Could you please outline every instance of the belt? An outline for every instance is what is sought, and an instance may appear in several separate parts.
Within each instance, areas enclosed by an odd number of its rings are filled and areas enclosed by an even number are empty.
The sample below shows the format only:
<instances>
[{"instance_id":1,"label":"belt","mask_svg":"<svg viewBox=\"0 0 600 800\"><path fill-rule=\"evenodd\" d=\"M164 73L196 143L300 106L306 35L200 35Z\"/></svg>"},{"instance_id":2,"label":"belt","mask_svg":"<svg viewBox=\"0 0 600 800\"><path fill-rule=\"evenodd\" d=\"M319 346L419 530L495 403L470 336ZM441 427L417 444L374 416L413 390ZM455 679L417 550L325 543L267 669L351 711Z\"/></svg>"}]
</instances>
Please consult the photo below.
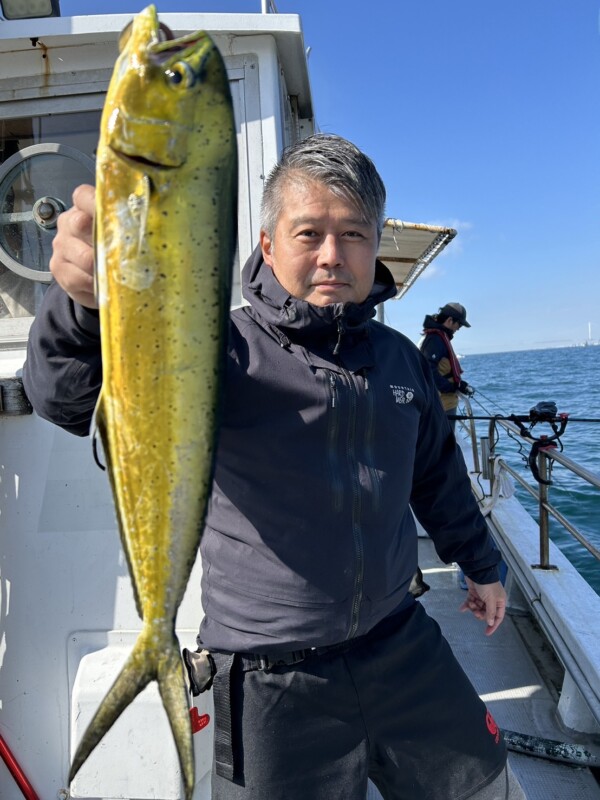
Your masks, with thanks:
<instances>
[{"instance_id":1,"label":"belt","mask_svg":"<svg viewBox=\"0 0 600 800\"><path fill-rule=\"evenodd\" d=\"M238 653L237 656L240 662L246 670L251 669L255 669L267 671L276 667L287 666L291 666L302 662L310 658L320 657L325 654L347 650L361 641L362 637L358 637L350 640L332 645L308 648L302 650L270 654Z\"/></svg>"},{"instance_id":2,"label":"belt","mask_svg":"<svg viewBox=\"0 0 600 800\"><path fill-rule=\"evenodd\" d=\"M332 645L313 647L301 650L281 653L263 654L238 652L236 657L246 670L255 669L269 670L275 667L292 665L297 664L309 658L319 657L326 654L336 652L344 652L370 639L380 636L397 627L408 614L412 613L414 606L414 600L409 606L383 619L367 633Z\"/></svg>"},{"instance_id":3,"label":"belt","mask_svg":"<svg viewBox=\"0 0 600 800\"><path fill-rule=\"evenodd\" d=\"M316 647L302 650L268 655L264 654L239 654L239 659L245 669L255 669L267 671L279 666L291 666L300 663L310 656L316 654Z\"/></svg>"}]
</instances>

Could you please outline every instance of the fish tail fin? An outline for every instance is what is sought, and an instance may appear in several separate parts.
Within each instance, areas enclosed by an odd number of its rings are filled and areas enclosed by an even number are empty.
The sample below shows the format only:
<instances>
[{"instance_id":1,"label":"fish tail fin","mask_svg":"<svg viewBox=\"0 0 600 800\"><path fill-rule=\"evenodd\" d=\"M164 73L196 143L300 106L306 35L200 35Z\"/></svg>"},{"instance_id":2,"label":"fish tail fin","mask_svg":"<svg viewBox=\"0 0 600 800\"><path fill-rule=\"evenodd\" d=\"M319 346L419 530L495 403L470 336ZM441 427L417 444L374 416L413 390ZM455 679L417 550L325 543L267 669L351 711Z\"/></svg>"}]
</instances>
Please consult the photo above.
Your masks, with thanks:
<instances>
[{"instance_id":1,"label":"fish tail fin","mask_svg":"<svg viewBox=\"0 0 600 800\"><path fill-rule=\"evenodd\" d=\"M106 695L84 733L73 758L69 774L69 782L71 782L83 764L124 710L135 698L156 676L156 660L147 657L148 648L146 638L143 631L138 638L124 666Z\"/></svg>"},{"instance_id":2,"label":"fish tail fin","mask_svg":"<svg viewBox=\"0 0 600 800\"><path fill-rule=\"evenodd\" d=\"M178 641L174 635L172 645L161 656L157 677L161 696L169 721L175 742L179 759L186 800L191 800L195 786L194 763L194 753L189 711L189 699L183 664Z\"/></svg>"}]
</instances>

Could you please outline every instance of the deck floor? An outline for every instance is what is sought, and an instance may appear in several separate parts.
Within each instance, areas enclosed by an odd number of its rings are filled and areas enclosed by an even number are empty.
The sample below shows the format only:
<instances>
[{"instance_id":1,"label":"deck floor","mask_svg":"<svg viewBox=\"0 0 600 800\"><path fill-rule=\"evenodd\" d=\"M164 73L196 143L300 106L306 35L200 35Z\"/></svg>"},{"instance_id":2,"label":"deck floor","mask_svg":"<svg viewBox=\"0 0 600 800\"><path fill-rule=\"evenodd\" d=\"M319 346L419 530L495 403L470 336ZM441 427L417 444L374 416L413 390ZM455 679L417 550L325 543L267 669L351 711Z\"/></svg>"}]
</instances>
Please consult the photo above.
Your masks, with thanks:
<instances>
[{"instance_id":1,"label":"deck floor","mask_svg":"<svg viewBox=\"0 0 600 800\"><path fill-rule=\"evenodd\" d=\"M419 538L419 563L431 590L420 599L428 613L437 620L459 661L501 728L519 733L538 736L563 742L570 741L555 720L556 694L551 679L548 683L545 678L552 677L552 663L547 670L538 668L537 658L530 655L523 642L523 619L518 620L518 626L509 614L502 625L492 637L485 637L483 624L468 613L458 612L466 594L459 586L457 568L445 565L438 559L430 538ZM600 787L589 769L510 752L509 760L529 800L600 800ZM380 796L371 784L367 800L376 800Z\"/></svg>"}]
</instances>

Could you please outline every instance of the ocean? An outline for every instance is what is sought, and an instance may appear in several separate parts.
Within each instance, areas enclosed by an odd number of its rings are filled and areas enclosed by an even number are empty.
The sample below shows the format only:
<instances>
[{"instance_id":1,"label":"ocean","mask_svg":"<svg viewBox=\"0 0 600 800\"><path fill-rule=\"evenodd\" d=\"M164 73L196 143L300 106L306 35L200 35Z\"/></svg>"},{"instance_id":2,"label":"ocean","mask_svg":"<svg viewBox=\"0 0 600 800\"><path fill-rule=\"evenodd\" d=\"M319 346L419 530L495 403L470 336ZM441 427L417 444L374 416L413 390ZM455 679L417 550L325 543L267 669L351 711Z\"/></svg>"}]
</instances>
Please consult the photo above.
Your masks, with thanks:
<instances>
[{"instance_id":1,"label":"ocean","mask_svg":"<svg viewBox=\"0 0 600 800\"><path fill-rule=\"evenodd\" d=\"M543 400L555 402L558 412L568 413L571 418L561 438L564 454L600 477L600 346L586 346L462 356L463 377L476 391L472 401L473 414L528 414L531 408ZM552 471L549 500L595 547L600 549L600 490L579 479L559 464L555 464ZM600 563L579 544L576 539L557 522L551 518L550 536L598 594L600 594ZM533 477L515 442L502 430L498 449L505 461L533 483ZM538 518L536 501L516 483L516 494L534 518ZM550 425L538 423L533 430L533 435L553 435ZM487 435L487 422L477 422L478 436ZM524 445L522 454L527 455L530 449L525 440L519 439ZM576 422L577 418L593 419L597 422Z\"/></svg>"}]
</instances>

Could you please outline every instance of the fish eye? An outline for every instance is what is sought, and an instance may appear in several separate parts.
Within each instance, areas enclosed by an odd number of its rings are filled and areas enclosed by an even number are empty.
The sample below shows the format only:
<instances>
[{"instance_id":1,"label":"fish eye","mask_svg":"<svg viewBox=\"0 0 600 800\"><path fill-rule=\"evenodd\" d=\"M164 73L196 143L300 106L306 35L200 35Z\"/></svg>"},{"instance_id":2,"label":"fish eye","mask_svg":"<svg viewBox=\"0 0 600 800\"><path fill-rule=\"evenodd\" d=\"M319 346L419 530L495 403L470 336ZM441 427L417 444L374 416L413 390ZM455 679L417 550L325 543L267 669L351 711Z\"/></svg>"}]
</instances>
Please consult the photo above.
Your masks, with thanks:
<instances>
[{"instance_id":1,"label":"fish eye","mask_svg":"<svg viewBox=\"0 0 600 800\"><path fill-rule=\"evenodd\" d=\"M182 88L186 89L191 87L195 82L195 73L187 63L183 61L176 63L166 70L166 74L168 82L173 88Z\"/></svg>"}]
</instances>

